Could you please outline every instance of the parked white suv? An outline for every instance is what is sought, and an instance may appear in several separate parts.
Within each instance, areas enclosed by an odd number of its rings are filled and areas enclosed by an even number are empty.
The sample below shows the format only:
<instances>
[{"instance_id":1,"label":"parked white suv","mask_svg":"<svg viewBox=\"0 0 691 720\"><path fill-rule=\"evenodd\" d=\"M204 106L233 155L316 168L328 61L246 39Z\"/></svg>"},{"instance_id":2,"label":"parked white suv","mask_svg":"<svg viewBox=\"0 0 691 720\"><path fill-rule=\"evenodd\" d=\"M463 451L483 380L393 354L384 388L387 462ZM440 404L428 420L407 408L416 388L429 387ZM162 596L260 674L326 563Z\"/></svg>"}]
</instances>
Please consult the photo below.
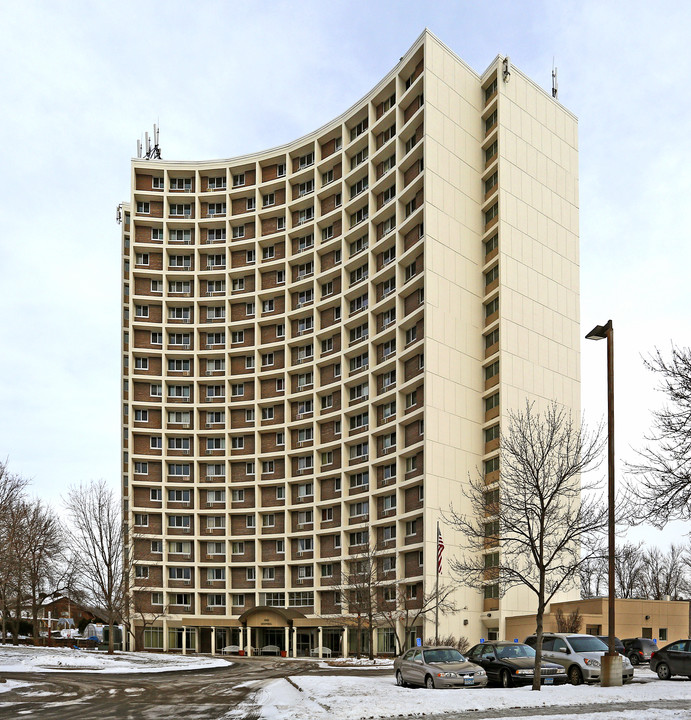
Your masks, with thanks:
<instances>
[{"instance_id":1,"label":"parked white suv","mask_svg":"<svg viewBox=\"0 0 691 720\"><path fill-rule=\"evenodd\" d=\"M543 633L542 655L545 659L563 666L566 670L570 682L575 685L585 682L591 683L598 682L600 678L602 656L608 652L608 646L598 638L587 634L561 633ZM622 676L624 684L630 682L633 678L634 670L628 658L622 656L623 660ZM525 643L535 648L537 643L535 634L525 639Z\"/></svg>"}]
</instances>

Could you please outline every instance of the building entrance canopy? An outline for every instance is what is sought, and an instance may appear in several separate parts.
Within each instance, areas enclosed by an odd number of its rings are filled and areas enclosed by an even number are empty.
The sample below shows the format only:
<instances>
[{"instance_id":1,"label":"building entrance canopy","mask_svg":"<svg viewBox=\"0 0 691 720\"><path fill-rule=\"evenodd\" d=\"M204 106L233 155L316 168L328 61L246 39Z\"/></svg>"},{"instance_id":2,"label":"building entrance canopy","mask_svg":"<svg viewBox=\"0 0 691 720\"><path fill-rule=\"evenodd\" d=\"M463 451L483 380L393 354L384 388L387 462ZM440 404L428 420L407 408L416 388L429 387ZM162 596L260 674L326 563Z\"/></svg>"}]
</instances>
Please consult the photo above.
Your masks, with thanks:
<instances>
[{"instance_id":1,"label":"building entrance canopy","mask_svg":"<svg viewBox=\"0 0 691 720\"><path fill-rule=\"evenodd\" d=\"M305 619L305 615L302 612L292 609L264 606L259 606L249 609L239 616L239 622L249 627L285 627L292 626L295 619Z\"/></svg>"}]
</instances>

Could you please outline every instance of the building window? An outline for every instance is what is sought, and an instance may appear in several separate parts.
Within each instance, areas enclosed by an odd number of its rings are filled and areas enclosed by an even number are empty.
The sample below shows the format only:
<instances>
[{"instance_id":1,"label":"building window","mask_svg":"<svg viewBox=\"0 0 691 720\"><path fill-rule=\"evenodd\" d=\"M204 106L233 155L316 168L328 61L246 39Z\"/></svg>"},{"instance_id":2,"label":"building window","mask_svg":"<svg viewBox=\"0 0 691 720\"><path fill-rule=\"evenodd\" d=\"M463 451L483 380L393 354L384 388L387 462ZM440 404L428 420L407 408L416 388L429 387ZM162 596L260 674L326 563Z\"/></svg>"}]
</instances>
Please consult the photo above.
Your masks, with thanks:
<instances>
[{"instance_id":1,"label":"building window","mask_svg":"<svg viewBox=\"0 0 691 720\"><path fill-rule=\"evenodd\" d=\"M484 589L484 599L492 599L499 598L499 584L493 584L491 585L485 585L483 591Z\"/></svg>"},{"instance_id":2,"label":"building window","mask_svg":"<svg viewBox=\"0 0 691 720\"><path fill-rule=\"evenodd\" d=\"M485 399L485 413L499 406L499 393L494 393L494 394Z\"/></svg>"},{"instance_id":3,"label":"building window","mask_svg":"<svg viewBox=\"0 0 691 720\"><path fill-rule=\"evenodd\" d=\"M298 162L298 169L306 168L314 164L314 152L309 152L299 157Z\"/></svg>"}]
</instances>

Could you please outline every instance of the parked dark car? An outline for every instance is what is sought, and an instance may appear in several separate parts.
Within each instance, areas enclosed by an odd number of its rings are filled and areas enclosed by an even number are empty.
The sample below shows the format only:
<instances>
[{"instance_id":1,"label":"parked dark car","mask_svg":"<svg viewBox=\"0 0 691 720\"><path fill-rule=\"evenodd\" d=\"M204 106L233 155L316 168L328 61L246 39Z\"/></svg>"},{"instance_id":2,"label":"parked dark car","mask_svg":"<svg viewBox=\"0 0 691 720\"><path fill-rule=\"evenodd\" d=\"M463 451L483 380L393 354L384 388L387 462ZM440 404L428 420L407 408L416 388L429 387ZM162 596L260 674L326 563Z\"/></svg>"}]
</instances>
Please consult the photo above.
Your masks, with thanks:
<instances>
[{"instance_id":1,"label":"parked dark car","mask_svg":"<svg viewBox=\"0 0 691 720\"><path fill-rule=\"evenodd\" d=\"M474 646L467 654L468 659L484 668L487 674L488 682L500 685L504 687L532 684L534 676L534 669L536 653L533 648L525 644L502 641L482 643ZM541 666L541 684L565 684L567 680L566 670L560 665L547 661L543 658Z\"/></svg>"},{"instance_id":2,"label":"parked dark car","mask_svg":"<svg viewBox=\"0 0 691 720\"><path fill-rule=\"evenodd\" d=\"M615 636L614 641L615 647L615 651L623 655L626 655L625 649L624 642ZM609 636L596 636L601 640L609 647Z\"/></svg>"},{"instance_id":3,"label":"parked dark car","mask_svg":"<svg viewBox=\"0 0 691 720\"><path fill-rule=\"evenodd\" d=\"M667 680L676 675L685 675L691 678L691 640L680 640L669 644L653 653L650 659L650 669L657 673L658 677L663 680Z\"/></svg>"},{"instance_id":4,"label":"parked dark car","mask_svg":"<svg viewBox=\"0 0 691 720\"><path fill-rule=\"evenodd\" d=\"M433 647L424 646L412 648L394 660L394 673L397 685L403 687L410 685L420 685L429 689L459 687L482 687L487 685L487 675L483 668L467 660L456 648L439 646Z\"/></svg>"},{"instance_id":5,"label":"parked dark car","mask_svg":"<svg viewBox=\"0 0 691 720\"><path fill-rule=\"evenodd\" d=\"M646 638L630 638L622 640L626 650L621 652L628 657L631 662L634 666L644 662L649 662L652 654L658 649L657 645L652 639Z\"/></svg>"}]
</instances>

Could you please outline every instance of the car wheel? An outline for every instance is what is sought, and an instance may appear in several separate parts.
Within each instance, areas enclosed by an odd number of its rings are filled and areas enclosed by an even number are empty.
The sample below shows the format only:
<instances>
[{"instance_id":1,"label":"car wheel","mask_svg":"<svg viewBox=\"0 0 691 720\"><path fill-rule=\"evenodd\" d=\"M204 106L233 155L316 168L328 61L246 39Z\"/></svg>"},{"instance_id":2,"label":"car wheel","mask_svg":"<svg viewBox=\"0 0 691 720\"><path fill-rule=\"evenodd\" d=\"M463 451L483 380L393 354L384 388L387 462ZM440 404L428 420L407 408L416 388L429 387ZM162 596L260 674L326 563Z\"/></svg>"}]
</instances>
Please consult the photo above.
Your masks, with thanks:
<instances>
[{"instance_id":1,"label":"car wheel","mask_svg":"<svg viewBox=\"0 0 691 720\"><path fill-rule=\"evenodd\" d=\"M508 670L502 670L500 677L500 681L503 688L508 688L512 686L511 676Z\"/></svg>"},{"instance_id":2,"label":"car wheel","mask_svg":"<svg viewBox=\"0 0 691 720\"><path fill-rule=\"evenodd\" d=\"M396 672L396 682L397 686L402 687L406 687L407 683L403 680L403 676L400 670Z\"/></svg>"},{"instance_id":3,"label":"car wheel","mask_svg":"<svg viewBox=\"0 0 691 720\"><path fill-rule=\"evenodd\" d=\"M632 665L636 666L640 664L640 660L638 654L634 653L632 653L629 657L629 659Z\"/></svg>"},{"instance_id":4,"label":"car wheel","mask_svg":"<svg viewBox=\"0 0 691 720\"><path fill-rule=\"evenodd\" d=\"M425 680L425 687L428 689L434 689L435 687L434 680L432 676L430 675L426 675Z\"/></svg>"},{"instance_id":5,"label":"car wheel","mask_svg":"<svg viewBox=\"0 0 691 720\"><path fill-rule=\"evenodd\" d=\"M672 675L669 665L663 662L663 663L658 664L657 669L657 674L660 680L669 680Z\"/></svg>"},{"instance_id":6,"label":"car wheel","mask_svg":"<svg viewBox=\"0 0 691 720\"><path fill-rule=\"evenodd\" d=\"M583 683L583 676L581 671L579 667L574 665L569 669L568 674L568 678L572 685L579 685Z\"/></svg>"}]
</instances>

